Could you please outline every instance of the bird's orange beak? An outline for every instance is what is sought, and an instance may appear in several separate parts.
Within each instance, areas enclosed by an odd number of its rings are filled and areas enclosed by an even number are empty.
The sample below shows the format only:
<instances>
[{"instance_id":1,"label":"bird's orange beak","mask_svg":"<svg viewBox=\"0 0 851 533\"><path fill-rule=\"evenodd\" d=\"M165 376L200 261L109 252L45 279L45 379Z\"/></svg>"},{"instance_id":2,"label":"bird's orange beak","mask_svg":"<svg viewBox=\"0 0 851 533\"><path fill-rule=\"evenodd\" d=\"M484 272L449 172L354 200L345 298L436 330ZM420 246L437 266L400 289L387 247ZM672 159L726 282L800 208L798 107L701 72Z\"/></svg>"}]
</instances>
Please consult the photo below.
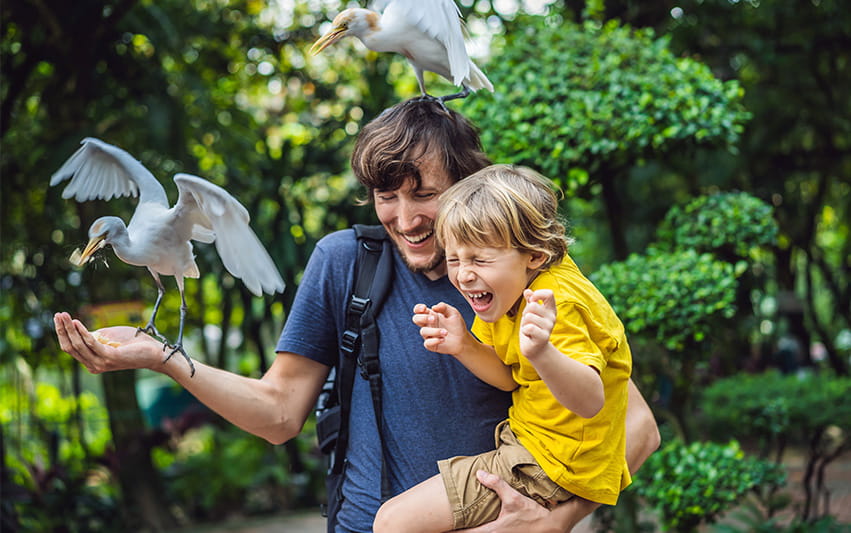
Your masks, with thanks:
<instances>
[{"instance_id":1,"label":"bird's orange beak","mask_svg":"<svg viewBox=\"0 0 851 533\"><path fill-rule=\"evenodd\" d=\"M316 55L327 47L336 42L341 38L346 35L347 27L342 25L336 27L318 39L313 45L310 50L311 55Z\"/></svg>"},{"instance_id":2,"label":"bird's orange beak","mask_svg":"<svg viewBox=\"0 0 851 533\"><path fill-rule=\"evenodd\" d=\"M96 251L104 247L106 243L105 240L105 235L91 238L83 252L78 255L78 250L75 250L70 259L72 263L77 266L81 266L88 262Z\"/></svg>"}]
</instances>

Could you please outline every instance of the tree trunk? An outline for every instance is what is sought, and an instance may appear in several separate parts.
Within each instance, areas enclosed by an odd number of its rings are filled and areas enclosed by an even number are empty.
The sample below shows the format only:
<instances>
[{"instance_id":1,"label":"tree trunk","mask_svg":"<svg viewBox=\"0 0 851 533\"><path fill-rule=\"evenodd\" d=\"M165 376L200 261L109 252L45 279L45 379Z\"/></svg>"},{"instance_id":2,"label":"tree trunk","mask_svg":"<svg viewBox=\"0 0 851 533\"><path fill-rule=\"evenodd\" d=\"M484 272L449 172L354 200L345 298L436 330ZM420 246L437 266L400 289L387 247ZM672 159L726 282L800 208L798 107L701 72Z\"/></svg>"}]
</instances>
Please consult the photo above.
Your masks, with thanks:
<instances>
[{"instance_id":1,"label":"tree trunk","mask_svg":"<svg viewBox=\"0 0 851 533\"><path fill-rule=\"evenodd\" d=\"M617 191L616 184L616 179L617 173L609 169L603 168L600 174L600 181L602 188L601 195L605 208L609 226L613 254L616 261L622 261L626 259L629 252L626 239L623 220L624 218L624 210Z\"/></svg>"},{"instance_id":2,"label":"tree trunk","mask_svg":"<svg viewBox=\"0 0 851 533\"><path fill-rule=\"evenodd\" d=\"M144 421L139 407L135 390L136 371L121 371L103 374L104 393L109 415L109 421L116 450L116 455L114 467L123 495L123 510L127 527L131 530L163 531L174 528L177 524L169 512L160 477L151 460L150 447L147 441Z\"/></svg>"}]
</instances>

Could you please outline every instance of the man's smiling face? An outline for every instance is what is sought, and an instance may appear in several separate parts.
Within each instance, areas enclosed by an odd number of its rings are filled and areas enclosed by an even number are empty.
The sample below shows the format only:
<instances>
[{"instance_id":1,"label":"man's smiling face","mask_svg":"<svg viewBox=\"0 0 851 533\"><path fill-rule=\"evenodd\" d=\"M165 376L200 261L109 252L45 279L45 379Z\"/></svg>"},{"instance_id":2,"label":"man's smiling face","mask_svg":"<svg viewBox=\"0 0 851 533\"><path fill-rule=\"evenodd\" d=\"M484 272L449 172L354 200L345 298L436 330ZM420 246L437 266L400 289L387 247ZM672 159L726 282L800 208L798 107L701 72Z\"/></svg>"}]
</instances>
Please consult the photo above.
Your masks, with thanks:
<instances>
[{"instance_id":1,"label":"man's smiling face","mask_svg":"<svg viewBox=\"0 0 851 533\"><path fill-rule=\"evenodd\" d=\"M431 279L436 279L446 274L446 269L443 252L438 248L434 232L434 222L438 209L438 200L441 193L451 186L453 182L436 157L425 155L418 165L420 177L419 188L414 176L406 180L400 188L393 190L376 190L372 192L376 214L400 252L405 262L412 271L421 272Z\"/></svg>"}]
</instances>

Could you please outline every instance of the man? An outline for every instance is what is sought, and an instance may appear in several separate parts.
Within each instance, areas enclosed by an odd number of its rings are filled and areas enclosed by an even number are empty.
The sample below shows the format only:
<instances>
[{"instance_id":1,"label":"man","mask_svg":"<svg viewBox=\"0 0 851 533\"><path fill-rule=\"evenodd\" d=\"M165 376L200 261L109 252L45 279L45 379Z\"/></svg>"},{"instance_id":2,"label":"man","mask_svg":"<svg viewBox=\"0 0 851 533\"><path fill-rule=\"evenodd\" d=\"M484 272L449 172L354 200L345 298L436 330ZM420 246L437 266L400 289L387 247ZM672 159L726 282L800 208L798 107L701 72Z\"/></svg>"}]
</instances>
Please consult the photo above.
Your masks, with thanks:
<instances>
[{"instance_id":1,"label":"man","mask_svg":"<svg viewBox=\"0 0 851 533\"><path fill-rule=\"evenodd\" d=\"M439 195L454 182L489 164L473 126L460 115L428 100L412 100L390 108L362 129L352 156L353 171L367 190L377 216L395 245L393 286L377 320L380 335L385 461L394 495L437 473L436 460L458 455L475 454L493 447L493 428L507 413L510 397L478 380L455 360L426 351L411 316L414 303L445 301L473 315L448 280L441 250L436 246L433 227ZM80 323L63 312L56 315L55 321L61 347L94 373L129 368L148 368L170 376L213 410L242 429L279 444L297 435L311 412L328 373L337 360L340 337L345 328L345 310L354 273L356 243L352 229L325 236L314 249L277 347L277 358L261 379L243 377L199 363L194 377L174 358L163 365L161 343L129 327L107 328L102 334L122 344L118 348L97 342ZM342 505L336 521L338 532L371 531L372 519L380 504L381 447L367 381L357 377L352 395L349 444ZM500 495L504 504L498 520L470 531L481 533L489 531L567 531L597 505L577 498L550 511L523 497L496 476L482 474L481 481ZM659 437L652 414L637 389L631 383L627 421L627 458L633 472L659 444Z\"/></svg>"}]
</instances>

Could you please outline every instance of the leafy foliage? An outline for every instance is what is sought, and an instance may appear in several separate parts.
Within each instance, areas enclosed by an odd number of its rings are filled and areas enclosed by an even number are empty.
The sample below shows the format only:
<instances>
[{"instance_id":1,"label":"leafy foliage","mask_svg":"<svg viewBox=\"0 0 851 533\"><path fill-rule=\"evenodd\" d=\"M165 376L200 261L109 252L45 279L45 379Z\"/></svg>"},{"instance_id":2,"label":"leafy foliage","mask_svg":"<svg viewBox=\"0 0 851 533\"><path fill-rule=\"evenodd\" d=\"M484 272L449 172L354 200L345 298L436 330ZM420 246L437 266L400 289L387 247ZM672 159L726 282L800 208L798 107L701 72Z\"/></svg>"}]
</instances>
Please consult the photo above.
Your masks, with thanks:
<instances>
[{"instance_id":1,"label":"leafy foliage","mask_svg":"<svg viewBox=\"0 0 851 533\"><path fill-rule=\"evenodd\" d=\"M794 374L784 375L774 370L760 374L741 374L715 381L702 391L700 404L709 434L716 438L734 437L739 439L752 438L766 440L782 435L786 438L804 444L811 442L814 434L834 425L844 433L851 433L851 406L846 400L851 394L851 378L834 376L828 373L798 375Z\"/></svg>"},{"instance_id":2,"label":"leafy foliage","mask_svg":"<svg viewBox=\"0 0 851 533\"><path fill-rule=\"evenodd\" d=\"M710 252L726 258L748 258L757 248L776 245L778 233L777 224L773 217L773 208L762 200L744 192L726 192L702 196L691 201L684 206L675 206L670 209L658 230L658 246L668 249L692 249L699 252Z\"/></svg>"},{"instance_id":3,"label":"leafy foliage","mask_svg":"<svg viewBox=\"0 0 851 533\"><path fill-rule=\"evenodd\" d=\"M271 4L249 0L143 2L116 0L72 4L11 0L2 4L0 139L0 209L3 213L3 237L0 241L0 362L14 374L18 371L49 381L62 367L77 363L59 356L51 325L53 312L65 309L94 327L141 322L112 314L96 325L88 306L129 299L138 307L153 304L154 286L145 271L125 265L109 254L84 270L73 269L66 259L73 248L81 244L93 219L109 213L128 220L136 205L132 199L80 203L61 199L61 188L48 188L49 177L85 136L95 136L126 149L162 181L172 202L177 198L170 177L177 172L195 173L229 189L252 215L252 227L269 250L288 285L284 296L255 299L225 271L212 245L194 247L203 279L187 282L187 343L194 357L224 368L236 368L247 357L255 376L269 367L268 357L312 245L322 235L371 215L352 202L356 185L347 170L348 147L362 122L387 105L384 99L392 89L384 79L383 62L351 58L331 70L309 63L306 52L316 32L312 25L336 6L310 7L300 0L284 13ZM124 460L117 471L123 489L122 502L130 507L144 500L131 492L148 489L152 474L143 461ZM110 412L136 408L131 376L122 375L129 383L103 387ZM167 291L157 325L164 332L176 331L180 302L171 280L166 278ZM112 429L120 453L148 455L142 427L130 436ZM125 523L125 529L160 528L168 517L137 512L142 523ZM118 373L88 381L87 386L116 384ZM369 85L377 79L386 90L370 92ZM165 504L154 507L166 516L171 509ZM218 336L203 335L208 324ZM152 488L148 495L155 498L163 492Z\"/></svg>"},{"instance_id":4,"label":"leafy foliage","mask_svg":"<svg viewBox=\"0 0 851 533\"><path fill-rule=\"evenodd\" d=\"M636 491L659 515L665 529L682 532L695 531L698 525L713 522L723 513L739 503L747 494L763 485L784 483L785 477L783 469L772 463L746 456L736 441L723 444L708 442L697 442L687 445L678 440L673 440L651 456L636 476L630 490Z\"/></svg>"},{"instance_id":5,"label":"leafy foliage","mask_svg":"<svg viewBox=\"0 0 851 533\"><path fill-rule=\"evenodd\" d=\"M276 446L234 427L219 428L212 426L205 426L190 432L175 451L155 450L158 465L163 470L170 502L180 502L182 508L194 516L209 519L220 518L235 511L248 515L278 511L282 507L314 504L316 494L306 496L300 492L314 488L308 484L309 474L303 471L306 465L295 465L284 447ZM321 471L318 464L311 464L309 471L317 473Z\"/></svg>"},{"instance_id":6,"label":"leafy foliage","mask_svg":"<svg viewBox=\"0 0 851 533\"><path fill-rule=\"evenodd\" d=\"M846 400L851 392L851 378L834 376L829 373L785 375L772 371L757 375L742 374L716 381L702 391L700 403L707 432L711 437L751 439L761 444L763 455L773 454L776 462L781 463L785 446L789 443L804 445L808 451L804 479L805 499L800 518L807 521L829 510L819 508L821 502L828 501L823 472L830 463L851 448L851 408Z\"/></svg>"},{"instance_id":7,"label":"leafy foliage","mask_svg":"<svg viewBox=\"0 0 851 533\"><path fill-rule=\"evenodd\" d=\"M705 65L688 58L676 58L669 49L668 38L657 38L652 28L635 30L617 22L576 24L557 17L519 17L508 31L502 51L486 67L496 89L493 97L477 96L465 110L481 128L485 148L494 160L532 166L559 182L567 191L583 190L589 183L599 180L601 170L631 166L639 160L690 147L703 146L734 147L749 116L741 105L742 91L737 81L721 82Z\"/></svg>"},{"instance_id":8,"label":"leafy foliage","mask_svg":"<svg viewBox=\"0 0 851 533\"><path fill-rule=\"evenodd\" d=\"M687 346L703 341L709 335L720 319L732 317L736 283L732 265L715 259L711 254L701 254L692 250L667 253L658 252L645 255L632 254L626 261L607 264L591 275L591 279L612 304L630 335L649 336L670 350L681 351Z\"/></svg>"},{"instance_id":9,"label":"leafy foliage","mask_svg":"<svg viewBox=\"0 0 851 533\"><path fill-rule=\"evenodd\" d=\"M65 395L55 386L40 382L30 389L31 394L21 397L11 382L0 385L0 424L16 430L3 435L10 447L4 457L4 467L8 469L8 486L3 487L4 512L15 513L24 531L45 531L63 528L73 532L122 530L114 488L108 484L94 481L110 476L105 466L111 434L106 423L107 413L93 393L84 393L78 396Z\"/></svg>"},{"instance_id":10,"label":"leafy foliage","mask_svg":"<svg viewBox=\"0 0 851 533\"><path fill-rule=\"evenodd\" d=\"M848 348L838 341L851 327L851 278L848 274L848 258L851 254L848 222L851 218L851 149L851 82L851 47L847 46L851 15L845 4L834 0L791 4L782 0L751 2L731 2L727 0L688 0L677 4L683 10L680 18L663 12L655 21L672 36L673 50L698 55L722 77L739 79L746 92L742 103L754 115L739 144L740 156L728 161L711 160L694 172L704 175L715 172L719 164L728 166L721 188L745 190L776 205L775 215L780 229L780 241L775 253L779 289L795 295L806 317L790 317L795 333L805 347L815 340L824 344L829 363L837 373L848 374ZM790 79L789 72L799 73Z\"/></svg>"}]
</instances>

